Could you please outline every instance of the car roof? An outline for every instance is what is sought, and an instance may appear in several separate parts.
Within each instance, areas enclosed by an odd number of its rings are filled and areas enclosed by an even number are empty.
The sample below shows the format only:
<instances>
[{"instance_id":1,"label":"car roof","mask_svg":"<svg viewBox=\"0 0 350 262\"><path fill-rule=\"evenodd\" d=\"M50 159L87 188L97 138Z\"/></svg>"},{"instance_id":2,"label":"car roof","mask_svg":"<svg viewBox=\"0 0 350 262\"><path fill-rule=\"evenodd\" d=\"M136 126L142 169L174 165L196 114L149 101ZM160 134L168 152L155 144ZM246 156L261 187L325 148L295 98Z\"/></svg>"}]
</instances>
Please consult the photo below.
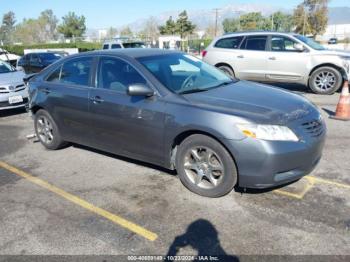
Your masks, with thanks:
<instances>
[{"instance_id":1,"label":"car roof","mask_svg":"<svg viewBox=\"0 0 350 262\"><path fill-rule=\"evenodd\" d=\"M172 50L161 49L155 48L128 48L124 49L119 49L103 50L99 50L82 53L74 56L79 56L85 54L106 55L106 54L113 55L123 55L128 56L134 58L144 57L161 55L170 54L179 54L183 52Z\"/></svg>"},{"instance_id":2,"label":"car roof","mask_svg":"<svg viewBox=\"0 0 350 262\"><path fill-rule=\"evenodd\" d=\"M220 37L218 38L225 37L233 36L248 35L273 35L277 34L279 35L294 36L297 34L293 33L284 32L272 31L238 31L240 32L227 33Z\"/></svg>"}]
</instances>

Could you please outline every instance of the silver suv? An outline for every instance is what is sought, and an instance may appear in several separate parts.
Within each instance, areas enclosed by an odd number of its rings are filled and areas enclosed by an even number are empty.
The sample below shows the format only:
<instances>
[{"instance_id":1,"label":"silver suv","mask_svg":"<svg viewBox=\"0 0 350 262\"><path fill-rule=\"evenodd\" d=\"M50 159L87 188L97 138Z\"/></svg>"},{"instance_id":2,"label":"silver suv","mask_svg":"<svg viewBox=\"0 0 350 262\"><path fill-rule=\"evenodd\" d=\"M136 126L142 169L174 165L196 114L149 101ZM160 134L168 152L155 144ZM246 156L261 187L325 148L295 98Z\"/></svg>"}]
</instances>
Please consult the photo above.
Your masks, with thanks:
<instances>
[{"instance_id":1,"label":"silver suv","mask_svg":"<svg viewBox=\"0 0 350 262\"><path fill-rule=\"evenodd\" d=\"M343 80L349 78L350 53L328 50L313 40L302 35L273 32L240 32L222 36L215 39L213 41L203 53L203 60L208 63L214 65L230 75L242 79L257 81L276 82L299 83L308 86L314 92L320 94L331 94L337 91L341 87Z\"/></svg>"}]
</instances>

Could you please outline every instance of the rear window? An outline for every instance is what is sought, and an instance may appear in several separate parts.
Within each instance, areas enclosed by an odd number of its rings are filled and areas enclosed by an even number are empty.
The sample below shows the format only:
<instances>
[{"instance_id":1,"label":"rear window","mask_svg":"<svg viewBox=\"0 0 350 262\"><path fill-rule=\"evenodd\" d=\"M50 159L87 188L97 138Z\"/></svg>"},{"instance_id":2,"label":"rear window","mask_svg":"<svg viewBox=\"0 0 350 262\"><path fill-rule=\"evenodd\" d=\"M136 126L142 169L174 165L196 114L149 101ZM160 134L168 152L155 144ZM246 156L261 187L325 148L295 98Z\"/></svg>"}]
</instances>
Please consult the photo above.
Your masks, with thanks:
<instances>
[{"instance_id":1,"label":"rear window","mask_svg":"<svg viewBox=\"0 0 350 262\"><path fill-rule=\"evenodd\" d=\"M265 51L266 49L267 36L247 36L241 46L241 49L251 50L260 51Z\"/></svg>"},{"instance_id":2,"label":"rear window","mask_svg":"<svg viewBox=\"0 0 350 262\"><path fill-rule=\"evenodd\" d=\"M240 37L234 37L224 38L219 40L215 43L215 47L221 48L232 49L238 49L243 38L243 36L238 36Z\"/></svg>"}]
</instances>

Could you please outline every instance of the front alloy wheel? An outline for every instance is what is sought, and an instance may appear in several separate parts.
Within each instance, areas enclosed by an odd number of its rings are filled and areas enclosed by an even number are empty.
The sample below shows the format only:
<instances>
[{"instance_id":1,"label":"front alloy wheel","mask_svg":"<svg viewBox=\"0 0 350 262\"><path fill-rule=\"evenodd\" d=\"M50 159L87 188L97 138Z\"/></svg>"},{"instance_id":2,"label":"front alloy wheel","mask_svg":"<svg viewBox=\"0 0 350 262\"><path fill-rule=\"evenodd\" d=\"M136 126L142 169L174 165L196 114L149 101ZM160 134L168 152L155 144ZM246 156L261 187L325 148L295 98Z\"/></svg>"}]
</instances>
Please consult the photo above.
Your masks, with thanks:
<instances>
[{"instance_id":1,"label":"front alloy wheel","mask_svg":"<svg viewBox=\"0 0 350 262\"><path fill-rule=\"evenodd\" d=\"M220 184L225 173L223 165L221 160L215 152L210 149L206 147L192 147L187 153L185 157L185 161L184 166L185 172L188 178L192 183L201 188L208 189L214 188Z\"/></svg>"},{"instance_id":2,"label":"front alloy wheel","mask_svg":"<svg viewBox=\"0 0 350 262\"><path fill-rule=\"evenodd\" d=\"M199 134L195 134L186 138L178 147L176 154L176 169L181 182L191 191L200 195L210 197L219 197L228 194L233 188L237 182L237 170L233 159L227 150L216 140L207 136Z\"/></svg>"},{"instance_id":3,"label":"front alloy wheel","mask_svg":"<svg viewBox=\"0 0 350 262\"><path fill-rule=\"evenodd\" d=\"M322 67L314 71L310 77L309 84L310 87L315 93L320 94L332 94L338 90L341 86L342 82L342 76L340 72L336 69L331 67Z\"/></svg>"}]
</instances>

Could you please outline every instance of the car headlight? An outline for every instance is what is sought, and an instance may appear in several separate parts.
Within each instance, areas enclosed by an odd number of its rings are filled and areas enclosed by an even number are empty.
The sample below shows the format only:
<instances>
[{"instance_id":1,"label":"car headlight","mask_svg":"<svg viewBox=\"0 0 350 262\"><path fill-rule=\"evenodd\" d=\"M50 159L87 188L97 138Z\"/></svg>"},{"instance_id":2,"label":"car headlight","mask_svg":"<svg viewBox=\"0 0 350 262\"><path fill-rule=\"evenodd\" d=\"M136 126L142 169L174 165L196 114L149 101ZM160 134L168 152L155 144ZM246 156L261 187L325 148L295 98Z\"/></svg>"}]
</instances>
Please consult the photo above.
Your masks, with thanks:
<instances>
[{"instance_id":1,"label":"car headlight","mask_svg":"<svg viewBox=\"0 0 350 262\"><path fill-rule=\"evenodd\" d=\"M242 131L242 132L245 136L249 137L263 140L284 141L299 141L298 137L296 136L294 132L287 127L285 126L275 125L271 125L249 124L240 124L236 126Z\"/></svg>"}]
</instances>

